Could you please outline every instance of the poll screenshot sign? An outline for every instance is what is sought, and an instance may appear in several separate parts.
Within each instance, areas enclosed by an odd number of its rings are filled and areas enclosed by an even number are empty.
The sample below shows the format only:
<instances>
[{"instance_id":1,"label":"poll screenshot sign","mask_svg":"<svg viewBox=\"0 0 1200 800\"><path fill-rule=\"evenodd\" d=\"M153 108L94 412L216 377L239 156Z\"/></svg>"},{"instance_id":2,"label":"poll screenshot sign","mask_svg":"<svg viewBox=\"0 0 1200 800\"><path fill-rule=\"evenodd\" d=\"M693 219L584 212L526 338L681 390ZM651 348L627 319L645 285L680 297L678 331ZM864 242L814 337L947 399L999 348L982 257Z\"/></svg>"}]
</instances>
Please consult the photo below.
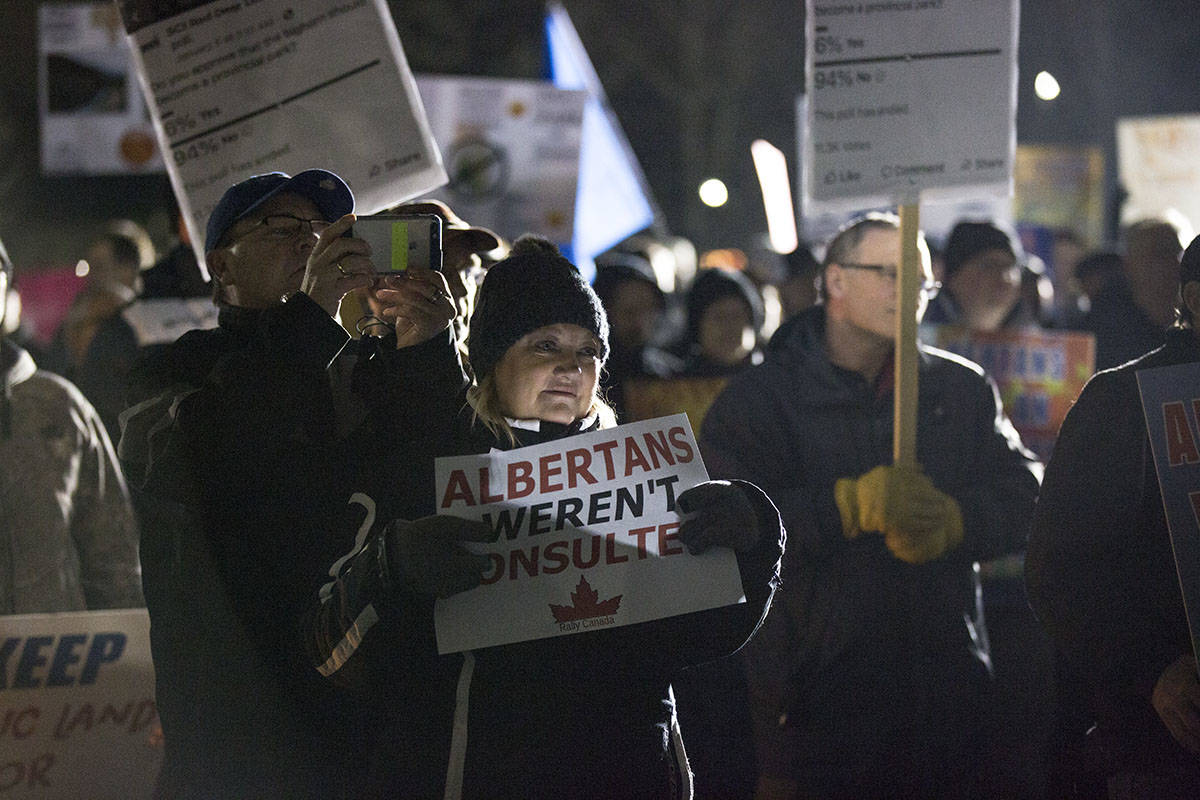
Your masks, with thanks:
<instances>
[{"instance_id":1,"label":"poll screenshot sign","mask_svg":"<svg viewBox=\"0 0 1200 800\"><path fill-rule=\"evenodd\" d=\"M1194 652L1200 658L1200 362L1138 371L1137 378L1168 525Z\"/></svg>"},{"instance_id":2,"label":"poll screenshot sign","mask_svg":"<svg viewBox=\"0 0 1200 800\"><path fill-rule=\"evenodd\" d=\"M865 2L808 0L806 19L806 118L803 159L805 209L823 205L851 205L861 208L971 192L1011 193L1011 176L1015 150L1016 60L1018 4L1015 0L876 0Z\"/></svg>"},{"instance_id":3,"label":"poll screenshot sign","mask_svg":"<svg viewBox=\"0 0 1200 800\"><path fill-rule=\"evenodd\" d=\"M167 3L150 0L118 0L171 181L197 249L202 250L204 223L227 187L251 175L275 170L293 173L318 166L343 176L355 193L358 213L371 214L445 184L446 176L411 73L385 0L177 0Z\"/></svg>"},{"instance_id":4,"label":"poll screenshot sign","mask_svg":"<svg viewBox=\"0 0 1200 800\"><path fill-rule=\"evenodd\" d=\"M680 414L575 436L554 442L485 455L439 458L436 463L437 512L486 522L493 530L493 542L471 546L488 557L490 563L480 587L437 602L434 619L440 654L616 627L745 602L735 556L728 548L715 548L693 557L677 538L681 520L675 501L679 494L708 478L686 415Z\"/></svg>"}]
</instances>

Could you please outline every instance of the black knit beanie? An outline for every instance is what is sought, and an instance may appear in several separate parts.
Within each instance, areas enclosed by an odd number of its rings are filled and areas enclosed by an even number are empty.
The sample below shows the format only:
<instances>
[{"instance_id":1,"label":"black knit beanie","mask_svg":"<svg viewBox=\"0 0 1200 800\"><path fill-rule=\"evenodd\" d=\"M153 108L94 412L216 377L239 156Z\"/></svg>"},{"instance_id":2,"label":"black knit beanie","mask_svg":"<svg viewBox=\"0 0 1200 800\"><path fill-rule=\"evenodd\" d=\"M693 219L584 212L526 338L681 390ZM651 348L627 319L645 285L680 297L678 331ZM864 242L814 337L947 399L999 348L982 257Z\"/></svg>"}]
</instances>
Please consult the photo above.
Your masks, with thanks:
<instances>
[{"instance_id":1,"label":"black knit beanie","mask_svg":"<svg viewBox=\"0 0 1200 800\"><path fill-rule=\"evenodd\" d=\"M756 332L761 330L764 320L764 308L761 296L751 281L742 272L716 267L701 270L694 281L688 295L687 304L687 334L689 342L695 343L699 341L700 322L706 309L719 300L731 296L742 300L750 314L752 324Z\"/></svg>"},{"instance_id":2,"label":"black knit beanie","mask_svg":"<svg viewBox=\"0 0 1200 800\"><path fill-rule=\"evenodd\" d=\"M526 235L516 241L508 257L492 266L483 280L470 322L468 342L468 357L477 382L490 374L509 348L525 335L538 328L554 324L573 324L590 331L600 342L600 359L602 363L608 356L608 322L603 308L596 294L572 263L565 258L551 242L540 237Z\"/></svg>"},{"instance_id":3,"label":"black knit beanie","mask_svg":"<svg viewBox=\"0 0 1200 800\"><path fill-rule=\"evenodd\" d=\"M945 278L948 278L975 255L994 249L1006 252L1020 262L1020 257L1009 234L999 227L989 222L958 222L951 231L944 252Z\"/></svg>"}]
</instances>

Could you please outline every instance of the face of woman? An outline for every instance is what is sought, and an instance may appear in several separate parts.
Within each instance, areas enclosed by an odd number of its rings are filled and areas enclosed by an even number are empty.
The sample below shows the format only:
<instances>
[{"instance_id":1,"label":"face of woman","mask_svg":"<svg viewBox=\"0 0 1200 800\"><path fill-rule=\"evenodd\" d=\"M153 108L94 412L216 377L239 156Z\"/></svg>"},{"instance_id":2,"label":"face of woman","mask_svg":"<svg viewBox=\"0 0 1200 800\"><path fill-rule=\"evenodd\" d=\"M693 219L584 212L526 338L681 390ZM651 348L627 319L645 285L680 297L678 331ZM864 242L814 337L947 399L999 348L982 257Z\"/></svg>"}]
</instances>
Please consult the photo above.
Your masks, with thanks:
<instances>
[{"instance_id":1,"label":"face of woman","mask_svg":"<svg viewBox=\"0 0 1200 800\"><path fill-rule=\"evenodd\" d=\"M501 409L506 416L516 419L538 419L567 424L585 416L591 407L598 383L600 343L592 333L581 327L570 324L555 324L539 328L525 335L508 349L495 368L494 376Z\"/></svg>"},{"instance_id":2,"label":"face of woman","mask_svg":"<svg viewBox=\"0 0 1200 800\"><path fill-rule=\"evenodd\" d=\"M730 365L737 364L751 352L754 346L753 320L745 302L738 297L726 296L713 302L703 311L698 328L698 341L703 355L719 364Z\"/></svg>"}]
</instances>

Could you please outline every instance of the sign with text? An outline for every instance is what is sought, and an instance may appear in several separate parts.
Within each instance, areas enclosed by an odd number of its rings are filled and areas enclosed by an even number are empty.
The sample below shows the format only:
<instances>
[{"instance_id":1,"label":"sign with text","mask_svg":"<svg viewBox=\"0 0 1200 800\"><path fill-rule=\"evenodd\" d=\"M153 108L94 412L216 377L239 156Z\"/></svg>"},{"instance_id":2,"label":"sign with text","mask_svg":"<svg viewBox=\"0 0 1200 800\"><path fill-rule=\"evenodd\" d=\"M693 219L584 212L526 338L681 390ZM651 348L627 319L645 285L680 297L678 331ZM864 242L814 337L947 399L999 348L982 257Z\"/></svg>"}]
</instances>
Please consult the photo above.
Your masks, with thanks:
<instances>
[{"instance_id":1,"label":"sign with text","mask_svg":"<svg viewBox=\"0 0 1200 800\"><path fill-rule=\"evenodd\" d=\"M447 199L462 218L492 228L510 240L530 231L560 243L570 243L574 229L582 126L587 92L561 89L548 82L475 77L421 75L416 82L429 114L430 125L443 153L449 179Z\"/></svg>"},{"instance_id":2,"label":"sign with text","mask_svg":"<svg viewBox=\"0 0 1200 800\"><path fill-rule=\"evenodd\" d=\"M1122 207L1122 223L1130 223L1142 218L1160 216L1171 211L1181 213L1193 228L1200 228L1200 200L1195 189L1200 182L1200 114L1119 118L1116 124L1118 176L1121 185L1129 194Z\"/></svg>"},{"instance_id":3,"label":"sign with text","mask_svg":"<svg viewBox=\"0 0 1200 800\"><path fill-rule=\"evenodd\" d=\"M203 250L203 230L210 213L227 187L251 175L278 170L291 174L314 167L329 169L344 178L355 193L358 214L369 214L424 193L446 182L441 160L385 0L221 0L160 3L153 0L119 0L172 184L197 250Z\"/></svg>"},{"instance_id":4,"label":"sign with text","mask_svg":"<svg viewBox=\"0 0 1200 800\"><path fill-rule=\"evenodd\" d=\"M959 326L943 325L923 328L922 339L977 363L997 383L1005 411L1027 447L1044 460L1049 458L1060 427L1068 411L1094 370L1095 342L1093 335L1087 333L1033 329L990 332L970 331Z\"/></svg>"},{"instance_id":5,"label":"sign with text","mask_svg":"<svg viewBox=\"0 0 1200 800\"><path fill-rule=\"evenodd\" d=\"M1200 659L1200 362L1138 371L1137 378L1164 506L1171 537L1172 546L1195 655Z\"/></svg>"},{"instance_id":6,"label":"sign with text","mask_svg":"<svg viewBox=\"0 0 1200 800\"><path fill-rule=\"evenodd\" d=\"M548 443L503 452L436 459L437 512L486 522L495 531L493 543L472 546L491 560L481 587L437 602L435 620L439 654L624 626L745 601L735 556L728 548L714 548L699 556L690 555L677 537L681 519L674 502L679 493L708 479L695 439L683 414L583 434Z\"/></svg>"},{"instance_id":7,"label":"sign with text","mask_svg":"<svg viewBox=\"0 0 1200 800\"><path fill-rule=\"evenodd\" d=\"M813 204L852 205L861 208L893 202L915 203L921 194L1010 193L1015 140L1017 0L897 0L862 2L808 0L806 7L806 128L803 170L806 214Z\"/></svg>"},{"instance_id":8,"label":"sign with text","mask_svg":"<svg viewBox=\"0 0 1200 800\"><path fill-rule=\"evenodd\" d=\"M49 175L90 175L159 172L163 169L147 108L138 88L129 48L114 4L105 1L38 5L40 151L42 172Z\"/></svg>"},{"instance_id":9,"label":"sign with text","mask_svg":"<svg viewBox=\"0 0 1200 800\"><path fill-rule=\"evenodd\" d=\"M150 798L162 756L162 738L154 698L154 677L149 644L149 619L144 609L49 614L0 616L0 797L45 800L75 800L79 798Z\"/></svg>"}]
</instances>

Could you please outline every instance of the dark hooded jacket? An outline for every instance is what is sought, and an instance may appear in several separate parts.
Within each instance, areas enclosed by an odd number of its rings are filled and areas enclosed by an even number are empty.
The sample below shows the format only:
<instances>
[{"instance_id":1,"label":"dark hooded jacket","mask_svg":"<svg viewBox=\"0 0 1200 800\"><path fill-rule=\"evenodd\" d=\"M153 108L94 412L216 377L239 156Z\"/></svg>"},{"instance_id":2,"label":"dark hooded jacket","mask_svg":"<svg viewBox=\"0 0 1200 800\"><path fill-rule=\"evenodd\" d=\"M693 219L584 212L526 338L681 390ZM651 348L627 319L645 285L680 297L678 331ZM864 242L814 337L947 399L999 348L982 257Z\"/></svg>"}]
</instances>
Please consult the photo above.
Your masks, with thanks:
<instances>
[{"instance_id":1,"label":"dark hooded jacket","mask_svg":"<svg viewBox=\"0 0 1200 800\"><path fill-rule=\"evenodd\" d=\"M1079 733L1095 725L1089 752L1097 761L1089 767L1106 773L1183 767L1191 772L1186 796L1200 796L1200 770L1195 759L1174 741L1150 704L1154 686L1165 667L1192 649L1163 503L1137 385L1137 371L1200 361L1200 345L1193 330L1167 330L1166 344L1123 366L1099 372L1086 385L1062 425L1036 511L1026 563L1026 581L1031 605L1056 645L1064 672L1078 680L1079 685L1061 687L1081 701Z\"/></svg>"},{"instance_id":2,"label":"dark hooded jacket","mask_svg":"<svg viewBox=\"0 0 1200 800\"><path fill-rule=\"evenodd\" d=\"M976 562L1023 549L1041 470L1005 416L995 387L976 364L932 348L920 347L917 460L936 486L959 502L965 539L959 547L928 563L912 566L893 557L877 534L846 540L832 491L837 478L859 476L891 460L893 409L890 369L872 386L860 375L830 363L824 343L825 309L819 305L795 317L773 336L765 363L733 378L705 418L700 445L713 477L742 478L761 486L778 506L790 539L774 613L745 651L760 773L777 778L816 781L801 787L820 797L843 791L868 797L887 786L924 785L927 797L943 778L965 768L969 742L979 726L975 718L988 683L988 652L980 605ZM843 775L822 784L831 769Z\"/></svg>"}]
</instances>

